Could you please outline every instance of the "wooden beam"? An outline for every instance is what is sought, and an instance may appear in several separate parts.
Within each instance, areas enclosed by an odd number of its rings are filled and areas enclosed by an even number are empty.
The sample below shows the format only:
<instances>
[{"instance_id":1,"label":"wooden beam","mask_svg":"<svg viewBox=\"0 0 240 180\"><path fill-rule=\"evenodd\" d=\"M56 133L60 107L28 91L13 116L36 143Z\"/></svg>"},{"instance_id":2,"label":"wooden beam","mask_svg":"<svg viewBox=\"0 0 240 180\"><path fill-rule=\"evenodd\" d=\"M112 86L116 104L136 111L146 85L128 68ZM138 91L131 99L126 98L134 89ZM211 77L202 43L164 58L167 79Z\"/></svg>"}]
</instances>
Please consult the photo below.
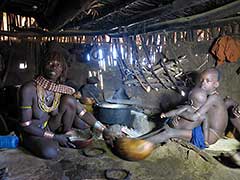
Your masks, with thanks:
<instances>
[{"instance_id":1,"label":"wooden beam","mask_svg":"<svg viewBox=\"0 0 240 180\"><path fill-rule=\"evenodd\" d=\"M230 24L236 22L240 23L240 16L236 17L233 17L227 18L216 20L210 21L206 23L194 23L188 26L178 26L166 28L165 27L164 31L181 31L190 29L192 30L208 28L211 28L219 26L219 27ZM161 28L160 31L162 31Z\"/></svg>"},{"instance_id":2,"label":"wooden beam","mask_svg":"<svg viewBox=\"0 0 240 180\"><path fill-rule=\"evenodd\" d=\"M53 32L42 32L24 31L17 31L19 32L13 31L0 31L0 35L12 37L46 37L62 37L77 36L81 36L85 35L87 36L104 35L112 32L102 31L91 31L87 30L77 31L73 31L67 30L69 31Z\"/></svg>"},{"instance_id":3,"label":"wooden beam","mask_svg":"<svg viewBox=\"0 0 240 180\"><path fill-rule=\"evenodd\" d=\"M134 25L142 24L146 24L146 22L153 21L157 18L162 16L166 17L177 12L179 12L183 11L188 8L192 7L196 7L198 5L204 5L204 3L210 2L213 0L203 0L199 1L193 0L176 0L172 2L174 3L170 3L167 5L162 5L160 2L157 8L156 7L139 13L136 11L130 12L131 8L132 6L132 9L136 9L136 4L144 3L144 1L142 0L137 0L132 3L118 10L108 14L100 18L97 18L93 23L92 21L88 23L82 25L82 27L89 27L93 26L102 28L109 29L121 26L125 26L129 24L133 24L134 22ZM128 11L132 15L122 15L127 13ZM144 9L144 6L141 8Z\"/></svg>"},{"instance_id":4,"label":"wooden beam","mask_svg":"<svg viewBox=\"0 0 240 180\"><path fill-rule=\"evenodd\" d=\"M90 4L94 2L94 0L89 0L87 1L81 1L84 2L80 7L77 7L80 9L76 9L76 6L75 8L71 6L69 10L64 10L67 12L62 13L63 15L64 16L60 17L62 19L64 19L64 21L59 21L58 18L57 19L58 21L56 25L56 22L51 22L53 23L49 25L49 28L52 30L58 30L62 28L67 24L77 17L79 14L87 10L90 5ZM80 3L78 1L74 1L76 4L77 2ZM69 4L73 4L72 2ZM60 10L62 10L61 8Z\"/></svg>"},{"instance_id":5,"label":"wooden beam","mask_svg":"<svg viewBox=\"0 0 240 180\"><path fill-rule=\"evenodd\" d=\"M23 37L21 38L28 37L60 37L67 36L65 37L72 36L80 36L84 35L89 36L102 35L107 34L113 37L121 37L127 35L132 35L136 32L127 32L129 33L123 32L118 32L117 30L111 31L95 31L83 30L79 31L73 30L66 30L68 31L56 32L43 32L23 31L17 31L19 32L13 31L14 32L8 31L0 31L0 35L12 37ZM176 32L185 30L190 29L192 30L197 29L209 28L218 26L222 26L231 23L235 22L239 22L240 24L240 15L236 17L226 18L217 20L213 20L206 23L201 23L191 24L188 26L173 26L169 25L163 29L166 31L174 31ZM164 30L160 28L160 29L155 32L162 33L160 32ZM150 31L148 32L152 32L154 31Z\"/></svg>"},{"instance_id":6,"label":"wooden beam","mask_svg":"<svg viewBox=\"0 0 240 180\"><path fill-rule=\"evenodd\" d=\"M148 31L143 31L145 32L140 31L140 30L136 32L136 30L132 31L128 31L128 35L130 36L131 35L144 33L149 32L147 33L152 32L152 33L156 32L161 34L162 32L163 34L166 32L182 32L182 31L191 29L192 30L208 28L210 28L218 26L222 26L227 24L236 23L236 22L240 23L240 16L235 16L237 17L233 17L221 19L208 21L207 23L192 23L194 24L189 23L188 25L179 25L179 26L175 24L175 26L170 24L166 25L162 25L162 26L156 29L148 29ZM112 33L108 34L111 35L113 37L117 37L125 35L126 33L116 32L117 33Z\"/></svg>"},{"instance_id":7,"label":"wooden beam","mask_svg":"<svg viewBox=\"0 0 240 180\"><path fill-rule=\"evenodd\" d=\"M236 1L228 4L212 10L206 12L191 16L179 18L167 21L148 25L149 26L143 25L137 25L139 26L131 25L127 26L126 30L129 32L141 33L145 33L142 31L148 32L160 30L167 30L172 28L170 27L175 27L173 28L179 27L183 28L185 25L185 27L189 27L193 24L198 25L196 24L207 22L213 21L213 20L222 18L237 14L240 10L240 0ZM136 30L139 29L138 31Z\"/></svg>"}]
</instances>

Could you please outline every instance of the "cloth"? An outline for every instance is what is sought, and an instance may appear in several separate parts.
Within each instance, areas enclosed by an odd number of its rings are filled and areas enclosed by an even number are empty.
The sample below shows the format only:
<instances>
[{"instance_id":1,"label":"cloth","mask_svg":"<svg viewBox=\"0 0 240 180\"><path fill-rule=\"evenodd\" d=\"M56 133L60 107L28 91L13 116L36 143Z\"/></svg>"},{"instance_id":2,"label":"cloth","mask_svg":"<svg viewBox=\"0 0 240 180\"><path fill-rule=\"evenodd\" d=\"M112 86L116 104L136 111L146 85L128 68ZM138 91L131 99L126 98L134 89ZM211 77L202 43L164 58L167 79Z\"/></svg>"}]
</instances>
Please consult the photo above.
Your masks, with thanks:
<instances>
[{"instance_id":1,"label":"cloth","mask_svg":"<svg viewBox=\"0 0 240 180\"><path fill-rule=\"evenodd\" d=\"M192 138L190 142L194 145L200 149L202 149L206 148L204 141L205 141L202 128L201 125L197 127L195 127L192 131Z\"/></svg>"},{"instance_id":2,"label":"cloth","mask_svg":"<svg viewBox=\"0 0 240 180\"><path fill-rule=\"evenodd\" d=\"M211 50L211 53L217 57L217 64L219 65L224 64L224 62L226 59L231 62L236 62L240 57L240 41L229 36L223 36L219 38L213 46Z\"/></svg>"},{"instance_id":3,"label":"cloth","mask_svg":"<svg viewBox=\"0 0 240 180\"><path fill-rule=\"evenodd\" d=\"M38 76L34 81L35 82L40 86L46 90L54 92L63 94L67 94L71 95L75 93L75 89L71 87L65 85L59 84L54 83L49 81L42 76Z\"/></svg>"}]
</instances>

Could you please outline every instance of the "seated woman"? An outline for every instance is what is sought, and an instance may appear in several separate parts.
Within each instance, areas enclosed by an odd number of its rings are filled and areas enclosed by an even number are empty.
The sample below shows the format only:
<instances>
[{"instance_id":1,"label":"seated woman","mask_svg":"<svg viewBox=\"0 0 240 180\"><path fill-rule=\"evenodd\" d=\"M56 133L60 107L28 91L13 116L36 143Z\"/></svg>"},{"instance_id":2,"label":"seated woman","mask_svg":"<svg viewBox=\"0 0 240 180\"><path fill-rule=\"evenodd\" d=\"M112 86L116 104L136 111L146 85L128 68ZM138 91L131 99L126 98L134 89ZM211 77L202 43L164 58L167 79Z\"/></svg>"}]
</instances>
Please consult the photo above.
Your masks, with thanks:
<instances>
[{"instance_id":1,"label":"seated woman","mask_svg":"<svg viewBox=\"0 0 240 180\"><path fill-rule=\"evenodd\" d=\"M65 147L73 146L65 133L71 130L72 126L81 127L81 119L83 120L92 127L102 132L107 141L111 141L116 137L105 126L95 119L93 115L87 112L77 100L72 96L75 91L73 88L62 84L66 76L67 68L63 55L58 52L51 52L46 58L46 60L43 66L41 74L31 81L24 84L20 90L20 120L19 124L21 128L22 143L24 147L36 155L46 159L53 159L58 157L59 153L59 145Z\"/></svg>"}]
</instances>

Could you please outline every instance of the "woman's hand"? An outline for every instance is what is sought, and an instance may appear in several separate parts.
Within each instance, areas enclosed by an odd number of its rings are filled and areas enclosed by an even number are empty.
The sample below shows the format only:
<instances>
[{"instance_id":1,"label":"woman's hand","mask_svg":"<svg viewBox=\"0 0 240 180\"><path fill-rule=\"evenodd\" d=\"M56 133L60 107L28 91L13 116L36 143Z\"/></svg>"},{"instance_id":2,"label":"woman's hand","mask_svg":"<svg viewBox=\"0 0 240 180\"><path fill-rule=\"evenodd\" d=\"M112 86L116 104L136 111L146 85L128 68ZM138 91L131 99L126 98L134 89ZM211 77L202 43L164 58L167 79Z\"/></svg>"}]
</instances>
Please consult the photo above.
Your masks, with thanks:
<instances>
[{"instance_id":1,"label":"woman's hand","mask_svg":"<svg viewBox=\"0 0 240 180\"><path fill-rule=\"evenodd\" d=\"M61 134L55 134L53 138L55 140L62 146L65 147L71 147L75 148L76 146L70 142L69 137L67 135Z\"/></svg>"},{"instance_id":2,"label":"woman's hand","mask_svg":"<svg viewBox=\"0 0 240 180\"><path fill-rule=\"evenodd\" d=\"M103 132L103 137L107 144L110 144L113 148L113 142L117 137L116 133L115 133L111 131L107 128L105 128Z\"/></svg>"}]
</instances>

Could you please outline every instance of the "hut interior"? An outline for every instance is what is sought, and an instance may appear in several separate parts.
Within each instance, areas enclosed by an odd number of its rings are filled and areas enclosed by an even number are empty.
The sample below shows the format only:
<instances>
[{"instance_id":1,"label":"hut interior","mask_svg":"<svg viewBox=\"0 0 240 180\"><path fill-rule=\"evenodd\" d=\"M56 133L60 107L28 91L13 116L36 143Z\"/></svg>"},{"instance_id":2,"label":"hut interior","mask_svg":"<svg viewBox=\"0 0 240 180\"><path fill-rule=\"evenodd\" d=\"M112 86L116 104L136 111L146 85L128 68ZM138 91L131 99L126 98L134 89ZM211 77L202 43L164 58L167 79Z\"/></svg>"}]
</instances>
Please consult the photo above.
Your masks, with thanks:
<instances>
[{"instance_id":1,"label":"hut interior","mask_svg":"<svg viewBox=\"0 0 240 180\"><path fill-rule=\"evenodd\" d=\"M82 97L82 103L89 112L94 114L99 121L109 126L112 131L118 133L123 131L130 136L134 137L148 133L162 126L160 114L168 111L187 101L188 95L192 88L197 85L200 73L209 68L217 68L221 76L220 85L218 91L222 98L229 96L240 103L240 60L240 0L91 0L73 0L69 1L59 0L2 0L0 6L0 142L2 137L17 134L19 123L19 90L23 84L35 78L40 72L46 52L55 51L64 55L68 68L67 77L65 83L78 91L83 91L84 86L96 77L97 81L92 83L102 92L102 98L93 96L96 106L89 105ZM156 149L145 159L141 161L127 161L116 155L110 147L99 137L94 139L88 150L93 147L102 147L104 154L93 156L88 156L84 149L61 148L61 157L56 160L46 160L36 157L19 145L15 149L0 148L0 179L18 180L25 179L117 179L122 175L126 179L235 179L240 179L240 155L237 165L232 155L239 150L239 132L229 121L227 137L234 142L236 147L228 151L229 144L222 145L224 150L201 150L182 140L176 141L170 140ZM101 117L100 112L94 112L105 103L131 109L130 115L117 114ZM235 45L219 44L223 38L233 40ZM219 52L220 45L223 50Z\"/></svg>"}]
</instances>

